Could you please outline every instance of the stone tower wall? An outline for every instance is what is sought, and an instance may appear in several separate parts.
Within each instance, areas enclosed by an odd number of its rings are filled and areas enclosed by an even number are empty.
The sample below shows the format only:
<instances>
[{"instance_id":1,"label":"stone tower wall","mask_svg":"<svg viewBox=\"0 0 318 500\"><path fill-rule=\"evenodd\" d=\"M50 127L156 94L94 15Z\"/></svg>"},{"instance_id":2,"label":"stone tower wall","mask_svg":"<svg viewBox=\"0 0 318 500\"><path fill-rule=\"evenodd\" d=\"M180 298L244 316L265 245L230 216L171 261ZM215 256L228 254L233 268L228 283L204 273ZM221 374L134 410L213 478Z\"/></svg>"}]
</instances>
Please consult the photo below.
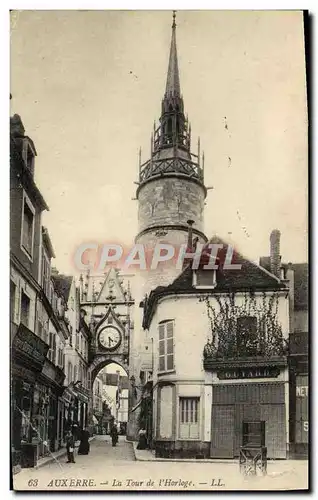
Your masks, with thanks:
<instances>
[{"instance_id":1,"label":"stone tower wall","mask_svg":"<svg viewBox=\"0 0 318 500\"><path fill-rule=\"evenodd\" d=\"M203 232L203 220L205 192L202 186L190 180L184 178L170 177L162 177L162 178L151 181L140 188L138 195L139 208L138 212L139 232L151 227L178 224L187 225L187 220L191 219L195 221L195 228Z\"/></svg>"},{"instance_id":2,"label":"stone tower wall","mask_svg":"<svg viewBox=\"0 0 318 500\"><path fill-rule=\"evenodd\" d=\"M142 298L145 294L149 295L150 291L158 286L167 286L183 271L176 268L176 263L174 258L169 261L163 262L158 264L157 269L152 270L140 271L140 283L141 287L140 292ZM146 254L151 261L153 254L153 249L155 245L160 243L165 244L172 244L175 249L175 258L179 255L180 246L187 243L188 238L188 234L187 230L180 230L176 229L170 230L166 228L166 235L157 235L157 230L148 231L136 239L136 243L143 244L146 250ZM207 241L200 236L199 241L200 243L204 243ZM194 238L196 235L194 231Z\"/></svg>"}]
</instances>

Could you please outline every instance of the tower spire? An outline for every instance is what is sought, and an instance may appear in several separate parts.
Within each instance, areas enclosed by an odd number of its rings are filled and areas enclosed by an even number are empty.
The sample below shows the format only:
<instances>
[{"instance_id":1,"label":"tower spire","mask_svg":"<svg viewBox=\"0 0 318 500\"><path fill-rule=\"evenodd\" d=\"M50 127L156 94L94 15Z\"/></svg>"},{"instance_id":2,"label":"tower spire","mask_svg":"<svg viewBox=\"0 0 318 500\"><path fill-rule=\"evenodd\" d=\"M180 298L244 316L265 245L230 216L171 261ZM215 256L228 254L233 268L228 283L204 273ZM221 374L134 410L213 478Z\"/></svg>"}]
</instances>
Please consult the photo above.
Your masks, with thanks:
<instances>
[{"instance_id":1,"label":"tower spire","mask_svg":"<svg viewBox=\"0 0 318 500\"><path fill-rule=\"evenodd\" d=\"M180 96L180 83L178 65L177 51L176 36L176 20L175 22L176 15L176 11L173 11L172 35L171 40L170 53L168 71L167 76L165 96Z\"/></svg>"}]
</instances>

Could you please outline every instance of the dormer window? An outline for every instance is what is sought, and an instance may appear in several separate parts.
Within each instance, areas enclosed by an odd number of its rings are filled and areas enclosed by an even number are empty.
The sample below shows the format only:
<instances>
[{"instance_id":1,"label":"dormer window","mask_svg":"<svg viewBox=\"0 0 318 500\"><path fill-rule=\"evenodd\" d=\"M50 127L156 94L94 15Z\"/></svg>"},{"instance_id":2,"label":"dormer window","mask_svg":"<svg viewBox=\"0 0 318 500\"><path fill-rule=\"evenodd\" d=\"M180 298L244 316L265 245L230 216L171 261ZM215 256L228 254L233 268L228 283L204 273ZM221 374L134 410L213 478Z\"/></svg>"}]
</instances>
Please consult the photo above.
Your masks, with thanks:
<instances>
[{"instance_id":1,"label":"dormer window","mask_svg":"<svg viewBox=\"0 0 318 500\"><path fill-rule=\"evenodd\" d=\"M192 280L192 286L197 289L213 289L215 288L217 284L216 275L216 270L211 269L213 270L203 270L193 271Z\"/></svg>"},{"instance_id":2,"label":"dormer window","mask_svg":"<svg viewBox=\"0 0 318 500\"><path fill-rule=\"evenodd\" d=\"M22 155L25 165L33 176L34 172L34 160L36 153L30 142L29 137L28 139L27 137L23 139L23 144Z\"/></svg>"},{"instance_id":3,"label":"dormer window","mask_svg":"<svg viewBox=\"0 0 318 500\"><path fill-rule=\"evenodd\" d=\"M29 199L25 193L23 193L22 217L21 240L21 246L22 250L26 253L30 260L32 260L33 254L34 227L35 210Z\"/></svg>"}]
</instances>

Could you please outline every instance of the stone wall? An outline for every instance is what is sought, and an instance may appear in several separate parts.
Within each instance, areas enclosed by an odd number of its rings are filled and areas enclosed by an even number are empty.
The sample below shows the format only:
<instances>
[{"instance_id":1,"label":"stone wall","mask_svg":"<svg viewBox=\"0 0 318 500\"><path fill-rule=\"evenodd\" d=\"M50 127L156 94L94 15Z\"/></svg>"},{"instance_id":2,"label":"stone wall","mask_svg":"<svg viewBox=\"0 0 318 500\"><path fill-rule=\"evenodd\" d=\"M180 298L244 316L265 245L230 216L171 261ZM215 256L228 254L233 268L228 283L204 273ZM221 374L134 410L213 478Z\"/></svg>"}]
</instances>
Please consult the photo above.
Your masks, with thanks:
<instances>
[{"instance_id":1,"label":"stone wall","mask_svg":"<svg viewBox=\"0 0 318 500\"><path fill-rule=\"evenodd\" d=\"M203 231L203 219L205 192L202 186L197 183L183 178L167 177L163 178L151 181L140 188L138 195L139 207L138 214L139 228L139 232L150 227L157 226L178 224L182 224L186 226L188 218L195 221L195 226L199 231Z\"/></svg>"}]
</instances>

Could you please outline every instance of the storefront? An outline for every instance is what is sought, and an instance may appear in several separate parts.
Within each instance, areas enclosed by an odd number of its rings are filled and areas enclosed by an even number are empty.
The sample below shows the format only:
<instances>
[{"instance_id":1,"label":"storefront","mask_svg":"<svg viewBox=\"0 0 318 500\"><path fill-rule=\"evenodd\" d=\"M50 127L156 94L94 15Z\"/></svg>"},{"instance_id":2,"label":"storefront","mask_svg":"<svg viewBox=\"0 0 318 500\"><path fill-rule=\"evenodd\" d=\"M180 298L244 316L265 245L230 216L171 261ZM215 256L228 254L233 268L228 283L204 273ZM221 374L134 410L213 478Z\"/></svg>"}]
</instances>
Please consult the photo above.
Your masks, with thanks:
<instances>
[{"instance_id":1,"label":"storefront","mask_svg":"<svg viewBox=\"0 0 318 500\"><path fill-rule=\"evenodd\" d=\"M290 381L290 399L289 403L290 409L290 458L308 458L309 428L309 411L308 407L309 387L308 364L308 333L300 333L291 334L290 345L289 373Z\"/></svg>"},{"instance_id":2,"label":"storefront","mask_svg":"<svg viewBox=\"0 0 318 500\"><path fill-rule=\"evenodd\" d=\"M13 465L18 465L21 459L21 451L23 443L31 443L34 435L34 397L36 390L36 382L44 365L49 346L44 342L25 326L20 324L12 343L11 368L11 394L12 412L11 416L12 426L12 443Z\"/></svg>"},{"instance_id":3,"label":"storefront","mask_svg":"<svg viewBox=\"0 0 318 500\"><path fill-rule=\"evenodd\" d=\"M65 440L65 435L67 431L71 428L73 420L73 402L75 398L74 397L72 392L66 387L63 392L62 398L64 407L63 418L63 440Z\"/></svg>"},{"instance_id":4,"label":"storefront","mask_svg":"<svg viewBox=\"0 0 318 500\"><path fill-rule=\"evenodd\" d=\"M58 450L61 446L61 431L60 426L61 416L64 412L63 404L60 399L63 389L63 381L65 376L62 370L46 359L43 368L42 372L39 376L34 389L34 405L33 418L35 430L33 432L33 442L38 444L38 456L48 456L50 453Z\"/></svg>"},{"instance_id":5,"label":"storefront","mask_svg":"<svg viewBox=\"0 0 318 500\"><path fill-rule=\"evenodd\" d=\"M76 438L80 438L80 431L88 426L88 410L89 394L88 390L83 387L79 384L71 383L68 387L64 388L63 399L66 403L65 408L64 429L67 430L69 427L76 434Z\"/></svg>"},{"instance_id":6,"label":"storefront","mask_svg":"<svg viewBox=\"0 0 318 500\"><path fill-rule=\"evenodd\" d=\"M287 367L265 361L255 366L251 364L232 367L224 366L212 374L211 441L210 456L214 458L239 458L240 446L267 446L267 457L273 459L287 459L288 441L288 416L287 412L288 390L288 374Z\"/></svg>"}]
</instances>

